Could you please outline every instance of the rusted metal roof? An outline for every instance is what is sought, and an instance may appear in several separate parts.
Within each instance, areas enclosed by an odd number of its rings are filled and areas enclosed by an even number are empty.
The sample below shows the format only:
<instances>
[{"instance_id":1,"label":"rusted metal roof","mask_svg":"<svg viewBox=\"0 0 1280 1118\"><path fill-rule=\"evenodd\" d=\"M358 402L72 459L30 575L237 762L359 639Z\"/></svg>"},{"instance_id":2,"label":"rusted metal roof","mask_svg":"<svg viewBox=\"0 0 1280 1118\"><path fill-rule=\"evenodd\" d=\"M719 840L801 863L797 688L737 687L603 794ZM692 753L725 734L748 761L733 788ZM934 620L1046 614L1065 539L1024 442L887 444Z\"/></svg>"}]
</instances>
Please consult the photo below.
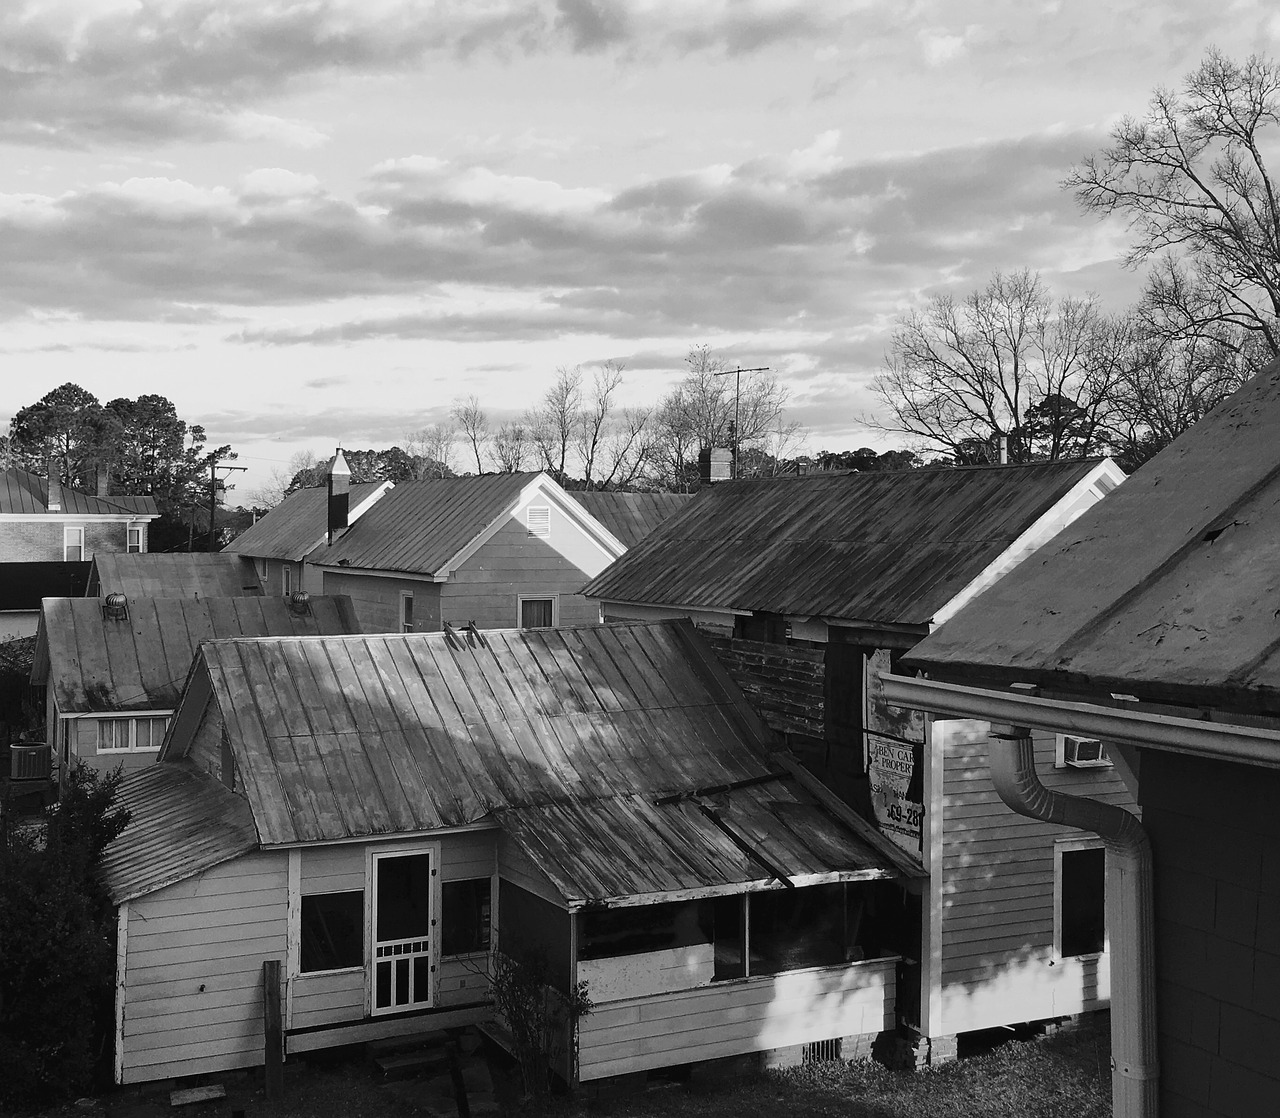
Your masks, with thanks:
<instances>
[{"instance_id":1,"label":"rusted metal roof","mask_svg":"<svg viewBox=\"0 0 1280 1118\"><path fill-rule=\"evenodd\" d=\"M126 619L108 618L102 598L46 598L43 603L32 678L51 687L61 714L117 711L174 710L197 648L202 641L241 636L356 634L361 631L351 600L345 596L311 596L304 609L296 609L283 599L268 597L129 599Z\"/></svg>"},{"instance_id":2,"label":"rusted metal roof","mask_svg":"<svg viewBox=\"0 0 1280 1118\"><path fill-rule=\"evenodd\" d=\"M914 864L886 841L857 832L815 801L770 753L774 742L691 625L683 620L548 630L493 630L463 638L442 634L394 634L347 638L214 641L202 647L195 671L205 671L263 844L290 844L434 830L497 818L563 886L570 902L769 883L776 874L837 879L899 875ZM171 735L162 765L186 747ZM728 821L729 832L706 815L704 803Z\"/></svg>"},{"instance_id":3,"label":"rusted metal roof","mask_svg":"<svg viewBox=\"0 0 1280 1118\"><path fill-rule=\"evenodd\" d=\"M147 496L115 495L105 498L95 497L65 485L61 489L61 514L111 515L145 517L156 517L158 513L154 498ZM15 467L0 471L0 513L48 514L48 491L46 479Z\"/></svg>"},{"instance_id":4,"label":"rusted metal roof","mask_svg":"<svg viewBox=\"0 0 1280 1118\"><path fill-rule=\"evenodd\" d=\"M325 538L327 530L327 486L303 488L292 493L224 548L221 553L299 562ZM349 508L354 511L386 482L352 484L349 493Z\"/></svg>"},{"instance_id":5,"label":"rusted metal roof","mask_svg":"<svg viewBox=\"0 0 1280 1118\"><path fill-rule=\"evenodd\" d=\"M597 520L625 546L630 548L647 536L660 524L679 511L693 498L691 494L615 492L611 491L570 491L569 495Z\"/></svg>"},{"instance_id":6,"label":"rusted metal roof","mask_svg":"<svg viewBox=\"0 0 1280 1118\"><path fill-rule=\"evenodd\" d=\"M1100 464L1095 459L1025 465L825 474L782 479L751 479L719 483L707 488L587 585L585 596L612 601L765 612L876 623L923 625Z\"/></svg>"},{"instance_id":7,"label":"rusted metal roof","mask_svg":"<svg viewBox=\"0 0 1280 1118\"><path fill-rule=\"evenodd\" d=\"M914 649L910 660L936 674L974 673L1076 689L1117 691L1146 698L1280 712L1280 362L1275 362L1133 475L1114 494L1076 520L1069 529Z\"/></svg>"},{"instance_id":8,"label":"rusted metal roof","mask_svg":"<svg viewBox=\"0 0 1280 1118\"><path fill-rule=\"evenodd\" d=\"M254 849L259 843L248 803L211 776L185 762L151 766L128 775L121 782L116 803L132 813L125 830L107 848L99 865L99 877L116 905L190 877Z\"/></svg>"},{"instance_id":9,"label":"rusted metal roof","mask_svg":"<svg viewBox=\"0 0 1280 1118\"><path fill-rule=\"evenodd\" d=\"M120 592L131 598L198 598L262 596L263 590L252 560L243 556L214 553L97 553L94 558L87 594L95 597Z\"/></svg>"},{"instance_id":10,"label":"rusted metal roof","mask_svg":"<svg viewBox=\"0 0 1280 1118\"><path fill-rule=\"evenodd\" d=\"M402 482L372 506L335 544L312 556L312 561L323 565L435 575L517 501L524 488L540 476L533 472Z\"/></svg>"}]
</instances>

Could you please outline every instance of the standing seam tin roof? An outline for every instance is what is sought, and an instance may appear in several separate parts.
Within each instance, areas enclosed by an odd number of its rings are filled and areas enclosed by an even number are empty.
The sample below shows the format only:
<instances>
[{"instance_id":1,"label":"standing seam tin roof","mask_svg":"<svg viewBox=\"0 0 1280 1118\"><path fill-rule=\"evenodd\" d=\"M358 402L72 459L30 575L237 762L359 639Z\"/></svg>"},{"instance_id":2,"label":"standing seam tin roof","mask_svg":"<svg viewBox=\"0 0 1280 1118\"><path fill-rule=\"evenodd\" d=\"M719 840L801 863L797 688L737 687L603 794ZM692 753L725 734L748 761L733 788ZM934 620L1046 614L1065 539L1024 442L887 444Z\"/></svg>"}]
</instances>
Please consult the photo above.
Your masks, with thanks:
<instances>
[{"instance_id":1,"label":"standing seam tin roof","mask_svg":"<svg viewBox=\"0 0 1280 1118\"><path fill-rule=\"evenodd\" d=\"M708 488L589 583L583 594L598 599L915 625L923 625L1098 465L1095 459L1013 466L905 470L721 482Z\"/></svg>"},{"instance_id":2,"label":"standing seam tin roof","mask_svg":"<svg viewBox=\"0 0 1280 1118\"><path fill-rule=\"evenodd\" d=\"M195 598L262 596L263 590L252 561L247 557L217 553L98 553L93 560L94 567L87 592L94 597L121 592L131 599L176 597Z\"/></svg>"},{"instance_id":3,"label":"standing seam tin roof","mask_svg":"<svg viewBox=\"0 0 1280 1118\"><path fill-rule=\"evenodd\" d=\"M682 509L692 498L692 494L654 493L573 490L568 494L618 539L626 547L630 548L651 533L657 526Z\"/></svg>"},{"instance_id":4,"label":"standing seam tin roof","mask_svg":"<svg viewBox=\"0 0 1280 1118\"><path fill-rule=\"evenodd\" d=\"M149 496L115 495L105 498L95 497L66 485L61 487L61 510L57 515L113 515L135 517L156 517L158 513L154 498ZM47 481L43 478L16 467L0 471L0 513L49 514Z\"/></svg>"},{"instance_id":5,"label":"standing seam tin roof","mask_svg":"<svg viewBox=\"0 0 1280 1118\"><path fill-rule=\"evenodd\" d=\"M222 549L222 554L234 554L256 558L275 559L296 562L302 560L327 535L328 495L326 486L302 488L291 494ZM352 484L349 491L349 508L354 509L366 500L385 482Z\"/></svg>"}]
</instances>

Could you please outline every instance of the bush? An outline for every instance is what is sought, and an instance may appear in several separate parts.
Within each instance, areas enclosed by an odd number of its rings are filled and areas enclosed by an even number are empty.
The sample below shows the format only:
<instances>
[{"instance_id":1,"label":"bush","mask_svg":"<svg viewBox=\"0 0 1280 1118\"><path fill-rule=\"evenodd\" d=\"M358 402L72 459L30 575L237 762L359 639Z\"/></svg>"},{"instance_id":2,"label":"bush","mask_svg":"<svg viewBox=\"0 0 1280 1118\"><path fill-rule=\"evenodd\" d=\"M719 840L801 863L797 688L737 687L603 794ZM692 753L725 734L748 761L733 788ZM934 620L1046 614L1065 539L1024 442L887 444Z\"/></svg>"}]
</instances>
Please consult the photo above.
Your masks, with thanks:
<instances>
[{"instance_id":1,"label":"bush","mask_svg":"<svg viewBox=\"0 0 1280 1118\"><path fill-rule=\"evenodd\" d=\"M102 850L126 826L127 812L112 807L120 774L102 777L78 765L71 773L61 802L48 812L42 826L19 828L7 812L0 828L0 1106L32 1106L85 1091L91 1085L97 1060L108 1051L113 1030L115 939L114 909L93 873Z\"/></svg>"}]
</instances>

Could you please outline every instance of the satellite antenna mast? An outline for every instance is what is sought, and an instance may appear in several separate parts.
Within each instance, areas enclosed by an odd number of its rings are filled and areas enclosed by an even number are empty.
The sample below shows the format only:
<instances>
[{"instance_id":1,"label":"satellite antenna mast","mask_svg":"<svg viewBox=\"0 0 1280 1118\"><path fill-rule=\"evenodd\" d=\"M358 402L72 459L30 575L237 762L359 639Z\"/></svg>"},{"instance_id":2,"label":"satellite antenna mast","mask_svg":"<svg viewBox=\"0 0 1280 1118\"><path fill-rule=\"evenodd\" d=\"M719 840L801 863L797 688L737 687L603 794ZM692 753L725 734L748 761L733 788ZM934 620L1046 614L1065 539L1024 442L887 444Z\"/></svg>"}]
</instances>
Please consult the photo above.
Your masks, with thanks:
<instances>
[{"instance_id":1,"label":"satellite antenna mast","mask_svg":"<svg viewBox=\"0 0 1280 1118\"><path fill-rule=\"evenodd\" d=\"M732 470L731 477L736 479L738 475L738 457L740 430L740 378L742 373L751 373L763 371L769 371L769 367L742 368L738 367L732 369L727 369L714 373L715 376L735 375L735 408L732 432Z\"/></svg>"}]
</instances>

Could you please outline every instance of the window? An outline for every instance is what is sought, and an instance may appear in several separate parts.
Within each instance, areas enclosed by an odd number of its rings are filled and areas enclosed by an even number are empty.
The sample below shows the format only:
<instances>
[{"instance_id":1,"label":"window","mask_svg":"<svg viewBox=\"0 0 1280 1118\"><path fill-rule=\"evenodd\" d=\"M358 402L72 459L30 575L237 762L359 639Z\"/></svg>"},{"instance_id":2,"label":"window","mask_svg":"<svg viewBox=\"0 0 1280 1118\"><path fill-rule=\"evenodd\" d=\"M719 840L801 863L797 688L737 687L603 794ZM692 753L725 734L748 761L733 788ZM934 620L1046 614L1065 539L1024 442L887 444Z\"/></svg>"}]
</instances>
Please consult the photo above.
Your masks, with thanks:
<instances>
[{"instance_id":1,"label":"window","mask_svg":"<svg viewBox=\"0 0 1280 1118\"><path fill-rule=\"evenodd\" d=\"M671 902L640 906L584 912L579 957L583 960L640 954L709 942L710 936L706 923L703 903L695 902Z\"/></svg>"},{"instance_id":2,"label":"window","mask_svg":"<svg viewBox=\"0 0 1280 1118\"><path fill-rule=\"evenodd\" d=\"M414 632L414 595L412 591L406 592L402 591L400 595L400 632L405 633Z\"/></svg>"},{"instance_id":3,"label":"window","mask_svg":"<svg viewBox=\"0 0 1280 1118\"><path fill-rule=\"evenodd\" d=\"M141 553L142 549L142 530L140 526L129 526L127 529L127 551L130 553Z\"/></svg>"},{"instance_id":4,"label":"window","mask_svg":"<svg viewBox=\"0 0 1280 1118\"><path fill-rule=\"evenodd\" d=\"M64 527L64 561L71 562L79 562L84 560L84 527Z\"/></svg>"},{"instance_id":5,"label":"window","mask_svg":"<svg viewBox=\"0 0 1280 1118\"><path fill-rule=\"evenodd\" d=\"M491 878L445 882L442 887L442 954L446 956L466 954L487 951L490 944L491 910Z\"/></svg>"},{"instance_id":6,"label":"window","mask_svg":"<svg viewBox=\"0 0 1280 1118\"><path fill-rule=\"evenodd\" d=\"M165 717L143 717L139 718L109 718L97 720L97 752L155 751L160 749L169 720Z\"/></svg>"},{"instance_id":7,"label":"window","mask_svg":"<svg viewBox=\"0 0 1280 1118\"><path fill-rule=\"evenodd\" d=\"M1105 746L1100 740L1069 735L1059 734L1056 737L1056 748L1055 767L1089 768L1110 767L1111 763Z\"/></svg>"},{"instance_id":8,"label":"window","mask_svg":"<svg viewBox=\"0 0 1280 1118\"><path fill-rule=\"evenodd\" d=\"M362 967L364 958L363 940L364 892L358 891L302 896L301 901L301 971L305 973Z\"/></svg>"},{"instance_id":9,"label":"window","mask_svg":"<svg viewBox=\"0 0 1280 1118\"><path fill-rule=\"evenodd\" d=\"M282 563L282 592L284 597L289 597L292 592L293 575L291 563Z\"/></svg>"},{"instance_id":10,"label":"window","mask_svg":"<svg viewBox=\"0 0 1280 1118\"><path fill-rule=\"evenodd\" d=\"M527 510L527 527L530 535L539 538L549 538L551 531L549 506L529 506Z\"/></svg>"},{"instance_id":11,"label":"window","mask_svg":"<svg viewBox=\"0 0 1280 1118\"><path fill-rule=\"evenodd\" d=\"M1066 958L1096 955L1106 950L1105 893L1105 851L1102 845L1085 840L1059 843L1055 848L1055 947L1060 957Z\"/></svg>"},{"instance_id":12,"label":"window","mask_svg":"<svg viewBox=\"0 0 1280 1118\"><path fill-rule=\"evenodd\" d=\"M555 625L555 598L531 598L519 597L519 627L523 629L550 628Z\"/></svg>"}]
</instances>

